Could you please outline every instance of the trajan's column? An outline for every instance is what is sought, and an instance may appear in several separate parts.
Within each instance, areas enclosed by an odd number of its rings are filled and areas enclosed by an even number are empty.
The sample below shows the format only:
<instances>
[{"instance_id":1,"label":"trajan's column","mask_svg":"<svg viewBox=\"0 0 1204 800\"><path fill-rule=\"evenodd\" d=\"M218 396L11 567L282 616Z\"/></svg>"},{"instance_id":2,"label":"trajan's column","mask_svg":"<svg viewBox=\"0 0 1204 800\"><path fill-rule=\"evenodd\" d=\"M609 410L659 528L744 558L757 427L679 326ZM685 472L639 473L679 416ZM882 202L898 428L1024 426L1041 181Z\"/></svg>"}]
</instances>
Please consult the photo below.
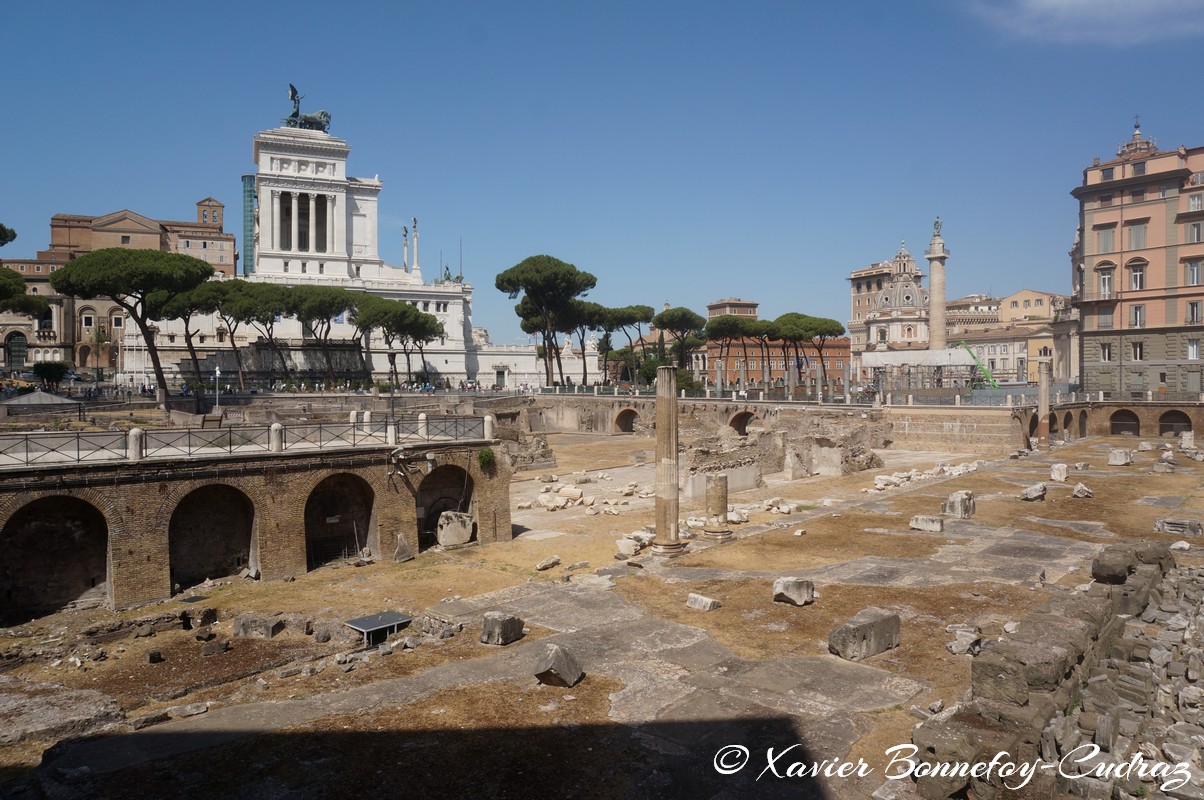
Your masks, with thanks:
<instances>
[{"instance_id":1,"label":"trajan's column","mask_svg":"<svg viewBox=\"0 0 1204 800\"><path fill-rule=\"evenodd\" d=\"M947 348L946 325L946 289L945 262L949 255L941 236L942 222L938 216L934 224L933 235L925 256L930 265L929 350L943 350Z\"/></svg>"}]
</instances>

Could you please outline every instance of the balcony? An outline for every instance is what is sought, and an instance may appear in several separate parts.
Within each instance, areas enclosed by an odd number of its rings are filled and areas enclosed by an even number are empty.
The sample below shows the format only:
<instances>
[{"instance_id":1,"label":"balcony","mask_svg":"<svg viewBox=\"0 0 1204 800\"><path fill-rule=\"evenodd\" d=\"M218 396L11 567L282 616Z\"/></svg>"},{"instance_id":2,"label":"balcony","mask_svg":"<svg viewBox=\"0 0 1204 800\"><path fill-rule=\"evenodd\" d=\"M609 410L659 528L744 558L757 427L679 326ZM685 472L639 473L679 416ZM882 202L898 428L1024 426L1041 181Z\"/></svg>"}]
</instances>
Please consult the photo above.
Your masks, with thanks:
<instances>
[{"instance_id":1,"label":"balcony","mask_svg":"<svg viewBox=\"0 0 1204 800\"><path fill-rule=\"evenodd\" d=\"M1198 315L1188 315L1185 319L1183 324L1186 326L1204 326L1204 318Z\"/></svg>"},{"instance_id":2,"label":"balcony","mask_svg":"<svg viewBox=\"0 0 1204 800\"><path fill-rule=\"evenodd\" d=\"M1117 300L1116 293L1110 290L1098 290L1096 291L1083 291L1077 298L1077 302L1083 303L1090 302L1105 302Z\"/></svg>"}]
</instances>

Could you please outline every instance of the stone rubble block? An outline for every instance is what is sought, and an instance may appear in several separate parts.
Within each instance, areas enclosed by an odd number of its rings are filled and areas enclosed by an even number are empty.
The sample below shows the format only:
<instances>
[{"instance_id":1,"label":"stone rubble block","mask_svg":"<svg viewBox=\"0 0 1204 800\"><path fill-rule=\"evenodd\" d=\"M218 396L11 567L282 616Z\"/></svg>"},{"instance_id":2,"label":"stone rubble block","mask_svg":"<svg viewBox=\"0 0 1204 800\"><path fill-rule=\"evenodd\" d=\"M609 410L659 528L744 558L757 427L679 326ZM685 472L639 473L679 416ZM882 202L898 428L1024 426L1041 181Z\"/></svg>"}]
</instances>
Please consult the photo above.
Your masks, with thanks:
<instances>
[{"instance_id":1,"label":"stone rubble block","mask_svg":"<svg viewBox=\"0 0 1204 800\"><path fill-rule=\"evenodd\" d=\"M932 532L943 532L944 526L944 522L943 517L936 515L914 515L909 522L909 528L913 530Z\"/></svg>"},{"instance_id":2,"label":"stone rubble block","mask_svg":"<svg viewBox=\"0 0 1204 800\"><path fill-rule=\"evenodd\" d=\"M782 577L775 580L773 587L773 598L774 602L788 603L797 606L803 606L813 603L815 598L814 585L812 581L794 577Z\"/></svg>"},{"instance_id":3,"label":"stone rubble block","mask_svg":"<svg viewBox=\"0 0 1204 800\"><path fill-rule=\"evenodd\" d=\"M1116 448L1109 450L1108 463L1109 466L1127 466L1132 464L1132 451Z\"/></svg>"},{"instance_id":4,"label":"stone rubble block","mask_svg":"<svg viewBox=\"0 0 1204 800\"><path fill-rule=\"evenodd\" d=\"M560 564L560 557L557 555L552 555L538 563L534 568L538 571L545 571L554 567Z\"/></svg>"},{"instance_id":5,"label":"stone rubble block","mask_svg":"<svg viewBox=\"0 0 1204 800\"><path fill-rule=\"evenodd\" d=\"M1050 480L1057 482L1066 482L1069 474L1069 465L1062 463L1052 464L1050 470Z\"/></svg>"},{"instance_id":6,"label":"stone rubble block","mask_svg":"<svg viewBox=\"0 0 1204 800\"><path fill-rule=\"evenodd\" d=\"M869 607L859 612L844 624L831 631L828 642L829 651L847 660L859 661L893 648L899 646L901 624L898 614L875 607Z\"/></svg>"},{"instance_id":7,"label":"stone rubble block","mask_svg":"<svg viewBox=\"0 0 1204 800\"><path fill-rule=\"evenodd\" d=\"M1020 500L1031 501L1043 501L1047 493L1047 487L1045 483L1041 482L1028 487L1023 490L1019 496Z\"/></svg>"},{"instance_id":8,"label":"stone rubble block","mask_svg":"<svg viewBox=\"0 0 1204 800\"><path fill-rule=\"evenodd\" d=\"M1114 585L1124 584L1128 578L1129 574L1135 571L1137 564L1136 554L1130 549L1122 546L1113 546L1104 548L1092 563L1092 578L1099 583Z\"/></svg>"},{"instance_id":9,"label":"stone rubble block","mask_svg":"<svg viewBox=\"0 0 1204 800\"><path fill-rule=\"evenodd\" d=\"M1141 441L1137 449L1140 452L1146 452L1153 451L1154 449L1153 445L1147 441Z\"/></svg>"},{"instance_id":10,"label":"stone rubble block","mask_svg":"<svg viewBox=\"0 0 1204 800\"><path fill-rule=\"evenodd\" d=\"M492 611L484 613L480 642L484 644L497 645L505 645L523 638L523 620L519 617L501 612Z\"/></svg>"},{"instance_id":11,"label":"stone rubble block","mask_svg":"<svg viewBox=\"0 0 1204 800\"><path fill-rule=\"evenodd\" d=\"M535 665L534 674L541 684L567 688L574 686L584 678L585 674L579 663L571 651L559 644L549 643L545 648Z\"/></svg>"},{"instance_id":12,"label":"stone rubble block","mask_svg":"<svg viewBox=\"0 0 1204 800\"><path fill-rule=\"evenodd\" d=\"M712 611L721 607L722 603L718 600L694 593L689 593L687 599L686 606L689 608L706 612Z\"/></svg>"},{"instance_id":13,"label":"stone rubble block","mask_svg":"<svg viewBox=\"0 0 1204 800\"><path fill-rule=\"evenodd\" d=\"M1077 471L1085 471L1089 470L1090 466L1089 462L1076 462L1074 465L1074 469Z\"/></svg>"},{"instance_id":14,"label":"stone rubble block","mask_svg":"<svg viewBox=\"0 0 1204 800\"><path fill-rule=\"evenodd\" d=\"M638 554L642 548L639 542L629 538L626 537L616 540L617 552L626 557L632 557Z\"/></svg>"},{"instance_id":15,"label":"stone rubble block","mask_svg":"<svg viewBox=\"0 0 1204 800\"><path fill-rule=\"evenodd\" d=\"M443 511L438 518L436 536L438 544L443 547L452 547L466 544L472 539L473 517L470 513L452 511Z\"/></svg>"},{"instance_id":16,"label":"stone rubble block","mask_svg":"<svg viewBox=\"0 0 1204 800\"><path fill-rule=\"evenodd\" d=\"M266 617L246 614L236 616L233 625L233 637L238 638L254 638L271 639L284 628L284 621L276 617Z\"/></svg>"},{"instance_id":17,"label":"stone rubble block","mask_svg":"<svg viewBox=\"0 0 1204 800\"><path fill-rule=\"evenodd\" d=\"M960 490L951 494L947 500L942 504L941 513L956 519L970 519L975 512L975 503L973 492L969 490Z\"/></svg>"},{"instance_id":18,"label":"stone rubble block","mask_svg":"<svg viewBox=\"0 0 1204 800\"><path fill-rule=\"evenodd\" d=\"M1151 466L1151 472L1158 474L1169 474L1175 472L1175 465L1164 460L1160 460Z\"/></svg>"},{"instance_id":19,"label":"stone rubble block","mask_svg":"<svg viewBox=\"0 0 1204 800\"><path fill-rule=\"evenodd\" d=\"M1072 497L1078 499L1085 499L1094 497L1094 491L1081 482L1076 484L1072 492Z\"/></svg>"},{"instance_id":20,"label":"stone rubble block","mask_svg":"<svg viewBox=\"0 0 1204 800\"><path fill-rule=\"evenodd\" d=\"M556 493L561 497L567 498L571 500L580 500L584 495L584 491L574 486L564 486Z\"/></svg>"},{"instance_id":21,"label":"stone rubble block","mask_svg":"<svg viewBox=\"0 0 1204 800\"><path fill-rule=\"evenodd\" d=\"M1154 528L1155 532L1166 533L1179 536L1200 536L1203 528L1200 520L1190 519L1163 518L1156 521Z\"/></svg>"}]
</instances>

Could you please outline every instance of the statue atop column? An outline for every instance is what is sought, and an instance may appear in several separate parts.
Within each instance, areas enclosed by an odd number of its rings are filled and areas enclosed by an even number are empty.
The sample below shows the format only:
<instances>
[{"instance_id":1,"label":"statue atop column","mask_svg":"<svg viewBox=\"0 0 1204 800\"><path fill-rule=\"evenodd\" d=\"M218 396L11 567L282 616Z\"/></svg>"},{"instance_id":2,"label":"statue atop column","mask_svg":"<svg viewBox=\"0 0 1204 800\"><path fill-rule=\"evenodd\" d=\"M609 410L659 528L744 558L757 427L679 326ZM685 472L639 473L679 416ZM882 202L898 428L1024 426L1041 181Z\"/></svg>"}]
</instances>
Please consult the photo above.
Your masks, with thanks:
<instances>
[{"instance_id":1,"label":"statue atop column","mask_svg":"<svg viewBox=\"0 0 1204 800\"><path fill-rule=\"evenodd\" d=\"M935 220L933 228L933 234L934 238L940 236L942 227L942 219L938 216Z\"/></svg>"},{"instance_id":2,"label":"statue atop column","mask_svg":"<svg viewBox=\"0 0 1204 800\"><path fill-rule=\"evenodd\" d=\"M301 115L300 110L300 101L304 96L299 94L295 86L289 83L289 99L293 104L293 111L291 115L281 120L286 127L327 132L331 119L331 115L323 109L314 114Z\"/></svg>"}]
</instances>

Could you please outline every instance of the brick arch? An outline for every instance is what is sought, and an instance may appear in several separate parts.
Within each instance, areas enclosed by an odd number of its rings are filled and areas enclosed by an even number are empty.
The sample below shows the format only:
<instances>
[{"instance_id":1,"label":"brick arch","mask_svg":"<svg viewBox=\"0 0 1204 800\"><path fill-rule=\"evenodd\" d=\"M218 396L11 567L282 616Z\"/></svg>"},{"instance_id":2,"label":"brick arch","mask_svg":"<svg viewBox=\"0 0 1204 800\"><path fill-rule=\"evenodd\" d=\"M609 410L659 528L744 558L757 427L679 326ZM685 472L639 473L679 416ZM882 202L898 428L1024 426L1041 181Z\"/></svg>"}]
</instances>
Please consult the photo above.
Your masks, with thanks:
<instances>
[{"instance_id":1,"label":"brick arch","mask_svg":"<svg viewBox=\"0 0 1204 800\"><path fill-rule=\"evenodd\" d=\"M312 569L363 549L379 555L380 547L377 520L377 508L378 488L354 469L333 471L314 482L304 496L304 520L307 567Z\"/></svg>"},{"instance_id":2,"label":"brick arch","mask_svg":"<svg viewBox=\"0 0 1204 800\"><path fill-rule=\"evenodd\" d=\"M169 519L183 499L197 489L213 485L227 486L240 492L249 500L256 515L269 506L270 501L257 483L249 480L235 480L226 478L183 481L170 484L159 484L165 487L156 513L160 519Z\"/></svg>"},{"instance_id":3,"label":"brick arch","mask_svg":"<svg viewBox=\"0 0 1204 800\"><path fill-rule=\"evenodd\" d=\"M238 574L242 569L251 567L258 571L255 505L242 488L223 481L215 481L196 486L179 500L168 519L167 531L170 580L173 591L194 586L208 579ZM205 511L220 507L221 515L214 515Z\"/></svg>"},{"instance_id":4,"label":"brick arch","mask_svg":"<svg viewBox=\"0 0 1204 800\"><path fill-rule=\"evenodd\" d=\"M1085 438L1089 429L1089 415L1087 409L1083 409L1079 411L1078 424L1078 438Z\"/></svg>"},{"instance_id":5,"label":"brick arch","mask_svg":"<svg viewBox=\"0 0 1204 800\"><path fill-rule=\"evenodd\" d=\"M742 436L747 436L749 423L759 419L752 411L746 410L741 410L731 416L726 424Z\"/></svg>"},{"instance_id":6,"label":"brick arch","mask_svg":"<svg viewBox=\"0 0 1204 800\"><path fill-rule=\"evenodd\" d=\"M1160 416L1158 421L1159 427L1159 435L1164 435L1167 433L1174 433L1176 434L1193 430L1193 424L1189 415L1179 409L1173 409L1165 412Z\"/></svg>"},{"instance_id":7,"label":"brick arch","mask_svg":"<svg viewBox=\"0 0 1204 800\"><path fill-rule=\"evenodd\" d=\"M615 415L612 421L612 429L617 432L629 433L634 432L634 424L641 420L640 412L635 408L627 407L619 410Z\"/></svg>"},{"instance_id":8,"label":"brick arch","mask_svg":"<svg viewBox=\"0 0 1204 800\"><path fill-rule=\"evenodd\" d=\"M1137 413L1130 409L1124 408L1115 411L1109 416L1110 433L1113 435L1129 433L1138 437L1141 433L1141 422Z\"/></svg>"},{"instance_id":9,"label":"brick arch","mask_svg":"<svg viewBox=\"0 0 1204 800\"><path fill-rule=\"evenodd\" d=\"M1062 428L1068 439L1069 438L1076 438L1074 431L1074 417L1073 412L1067 410L1064 416Z\"/></svg>"},{"instance_id":10,"label":"brick arch","mask_svg":"<svg viewBox=\"0 0 1204 800\"><path fill-rule=\"evenodd\" d=\"M94 490L63 489L24 494L5 503L3 522L0 528L0 608L5 610L3 622L9 624L24 621L41 612L57 610L75 603L112 605L114 566L114 527L120 534L124 527L118 522L115 526L110 520L119 518L111 504Z\"/></svg>"}]
</instances>

